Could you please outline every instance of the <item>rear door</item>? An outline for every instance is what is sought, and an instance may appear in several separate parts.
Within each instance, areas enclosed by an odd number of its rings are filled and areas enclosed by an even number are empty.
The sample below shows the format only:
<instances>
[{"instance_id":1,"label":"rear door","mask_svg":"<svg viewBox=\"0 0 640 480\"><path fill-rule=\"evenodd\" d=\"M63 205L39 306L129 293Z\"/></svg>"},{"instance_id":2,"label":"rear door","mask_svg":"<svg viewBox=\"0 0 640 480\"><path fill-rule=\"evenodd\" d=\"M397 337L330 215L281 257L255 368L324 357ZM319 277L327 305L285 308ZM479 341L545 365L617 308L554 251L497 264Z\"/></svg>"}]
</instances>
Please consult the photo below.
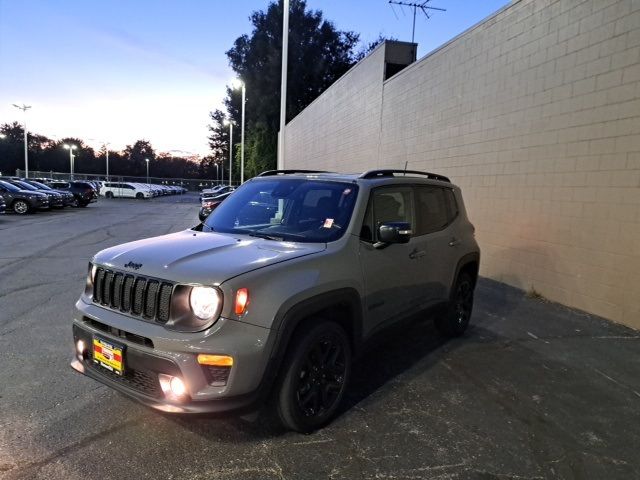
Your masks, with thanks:
<instances>
[{"instance_id":1,"label":"rear door","mask_svg":"<svg viewBox=\"0 0 640 480\"><path fill-rule=\"evenodd\" d=\"M453 212L450 202L453 197L451 189L436 186L424 185L415 186L416 223L414 230L416 251L414 253L419 264L418 272L425 287L422 302L424 307L447 300L457 261L457 240L454 235L453 224L457 216L457 208Z\"/></svg>"}]
</instances>

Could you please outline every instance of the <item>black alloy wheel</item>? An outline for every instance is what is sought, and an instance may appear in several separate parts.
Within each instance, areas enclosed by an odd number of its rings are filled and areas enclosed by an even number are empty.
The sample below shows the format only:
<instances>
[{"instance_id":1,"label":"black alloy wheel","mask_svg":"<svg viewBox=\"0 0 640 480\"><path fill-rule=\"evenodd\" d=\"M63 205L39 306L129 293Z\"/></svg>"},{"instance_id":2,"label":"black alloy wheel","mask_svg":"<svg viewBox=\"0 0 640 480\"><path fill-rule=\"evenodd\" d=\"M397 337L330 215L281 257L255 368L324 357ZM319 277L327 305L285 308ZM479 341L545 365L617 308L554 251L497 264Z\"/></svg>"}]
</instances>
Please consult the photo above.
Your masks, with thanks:
<instances>
[{"instance_id":1,"label":"black alloy wheel","mask_svg":"<svg viewBox=\"0 0 640 480\"><path fill-rule=\"evenodd\" d=\"M465 272L461 272L452 291L452 296L447 311L445 315L436 319L436 326L441 333L450 337L454 337L462 335L467 328L472 314L474 295L474 283L470 275Z\"/></svg>"},{"instance_id":2,"label":"black alloy wheel","mask_svg":"<svg viewBox=\"0 0 640 480\"><path fill-rule=\"evenodd\" d=\"M349 340L343 328L334 322L322 320L303 335L298 335L292 340L294 347L285 363L285 373L278 392L278 414L283 424L290 429L300 432L310 432L328 423L338 407L343 396L351 370L351 350Z\"/></svg>"}]
</instances>

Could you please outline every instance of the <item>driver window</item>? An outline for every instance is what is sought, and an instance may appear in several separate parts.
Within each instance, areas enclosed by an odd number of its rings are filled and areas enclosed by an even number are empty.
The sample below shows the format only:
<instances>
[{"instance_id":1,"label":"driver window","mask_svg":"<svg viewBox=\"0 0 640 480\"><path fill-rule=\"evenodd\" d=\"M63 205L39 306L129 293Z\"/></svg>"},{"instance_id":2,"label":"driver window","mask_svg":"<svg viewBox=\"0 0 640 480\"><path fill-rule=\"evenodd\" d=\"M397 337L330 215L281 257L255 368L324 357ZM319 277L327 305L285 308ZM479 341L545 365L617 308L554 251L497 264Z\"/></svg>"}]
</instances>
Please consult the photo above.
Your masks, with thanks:
<instances>
[{"instance_id":1,"label":"driver window","mask_svg":"<svg viewBox=\"0 0 640 480\"><path fill-rule=\"evenodd\" d=\"M405 222L413 224L413 214L412 191L410 187L401 187L387 187L376 189L371 196L369 202L361 231L361 239L368 241L375 241L377 229L381 224L389 222Z\"/></svg>"}]
</instances>

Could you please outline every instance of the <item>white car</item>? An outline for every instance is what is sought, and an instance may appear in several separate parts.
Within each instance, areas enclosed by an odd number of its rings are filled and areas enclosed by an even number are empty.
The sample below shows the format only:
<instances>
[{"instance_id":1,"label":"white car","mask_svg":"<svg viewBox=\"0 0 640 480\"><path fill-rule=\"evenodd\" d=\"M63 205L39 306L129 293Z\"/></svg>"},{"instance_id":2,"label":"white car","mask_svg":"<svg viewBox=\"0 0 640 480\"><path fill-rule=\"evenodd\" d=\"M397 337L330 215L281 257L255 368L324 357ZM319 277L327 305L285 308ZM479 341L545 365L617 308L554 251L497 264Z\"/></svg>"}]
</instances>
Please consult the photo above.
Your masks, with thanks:
<instances>
[{"instance_id":1,"label":"white car","mask_svg":"<svg viewBox=\"0 0 640 480\"><path fill-rule=\"evenodd\" d=\"M107 198L121 197L126 198L135 198L139 199L150 198L154 195L152 193L148 188L140 184L125 182L105 182L100 192L101 195Z\"/></svg>"}]
</instances>

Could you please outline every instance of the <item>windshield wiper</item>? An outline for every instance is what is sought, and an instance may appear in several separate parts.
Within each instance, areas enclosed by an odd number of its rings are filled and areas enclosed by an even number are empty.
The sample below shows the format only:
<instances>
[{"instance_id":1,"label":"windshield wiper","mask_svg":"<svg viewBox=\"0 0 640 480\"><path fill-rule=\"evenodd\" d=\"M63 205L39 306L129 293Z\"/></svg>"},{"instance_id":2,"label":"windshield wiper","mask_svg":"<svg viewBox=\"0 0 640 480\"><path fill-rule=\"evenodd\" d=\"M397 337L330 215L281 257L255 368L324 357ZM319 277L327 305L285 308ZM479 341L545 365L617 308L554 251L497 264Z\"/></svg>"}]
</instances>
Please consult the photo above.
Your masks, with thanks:
<instances>
[{"instance_id":1,"label":"windshield wiper","mask_svg":"<svg viewBox=\"0 0 640 480\"><path fill-rule=\"evenodd\" d=\"M247 234L250 236L255 237L262 238L275 241L282 241L285 239L284 238L257 231L253 231L253 232Z\"/></svg>"}]
</instances>

